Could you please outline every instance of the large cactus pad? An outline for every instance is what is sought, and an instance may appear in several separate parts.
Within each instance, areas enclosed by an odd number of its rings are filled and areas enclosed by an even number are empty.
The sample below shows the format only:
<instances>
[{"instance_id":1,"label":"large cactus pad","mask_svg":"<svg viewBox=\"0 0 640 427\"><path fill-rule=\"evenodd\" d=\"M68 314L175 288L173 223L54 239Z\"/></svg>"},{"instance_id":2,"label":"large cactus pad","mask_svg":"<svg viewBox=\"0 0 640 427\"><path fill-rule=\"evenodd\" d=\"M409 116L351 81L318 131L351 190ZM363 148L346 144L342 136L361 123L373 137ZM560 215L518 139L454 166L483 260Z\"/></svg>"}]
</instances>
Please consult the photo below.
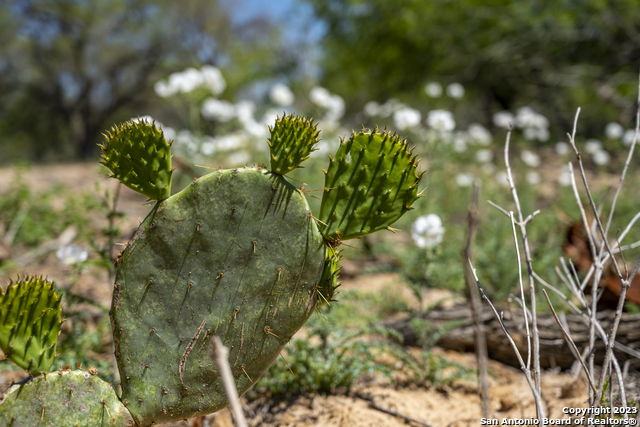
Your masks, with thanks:
<instances>
[{"instance_id":1,"label":"large cactus pad","mask_svg":"<svg viewBox=\"0 0 640 427\"><path fill-rule=\"evenodd\" d=\"M0 288L0 347L4 353L8 357L18 365L32 373L37 374L48 370L54 361L57 341L61 324L61 298L54 288L54 284L40 277L31 277L27 276L11 283L3 294Z\"/></svg>"},{"instance_id":2,"label":"large cactus pad","mask_svg":"<svg viewBox=\"0 0 640 427\"><path fill-rule=\"evenodd\" d=\"M133 425L133 421L127 410L118 399L112 386L98 377L83 371L67 371L44 375L36 378L26 384L13 386L3 398L0 408L0 424L15 427L52 426L124 426Z\"/></svg>"},{"instance_id":3,"label":"large cactus pad","mask_svg":"<svg viewBox=\"0 0 640 427\"><path fill-rule=\"evenodd\" d=\"M281 177L259 169L240 169L214 172L199 179L181 192L158 204L141 225L136 236L122 254L116 279L111 316L123 391L123 401L139 424L145 424L189 417L218 410L226 404L226 397L211 353L213 336L218 335L230 350L229 360L238 390L243 392L256 382L295 332L301 327L313 310L318 298L318 285L323 271L325 246L304 197Z\"/></svg>"}]
</instances>

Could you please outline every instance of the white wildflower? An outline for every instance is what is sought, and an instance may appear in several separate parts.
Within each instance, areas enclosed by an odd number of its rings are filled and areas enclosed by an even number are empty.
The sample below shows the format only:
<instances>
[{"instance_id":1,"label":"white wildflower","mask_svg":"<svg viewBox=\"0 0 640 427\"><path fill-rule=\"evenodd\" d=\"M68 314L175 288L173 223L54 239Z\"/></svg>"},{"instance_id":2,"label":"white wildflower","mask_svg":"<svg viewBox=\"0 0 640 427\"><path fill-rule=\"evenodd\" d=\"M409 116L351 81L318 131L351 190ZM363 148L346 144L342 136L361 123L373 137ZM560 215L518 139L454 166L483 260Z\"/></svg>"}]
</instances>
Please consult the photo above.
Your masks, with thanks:
<instances>
[{"instance_id":1,"label":"white wildflower","mask_svg":"<svg viewBox=\"0 0 640 427\"><path fill-rule=\"evenodd\" d=\"M498 127L507 129L512 126L515 120L513 114L507 111L501 111L493 114L493 121L494 125Z\"/></svg>"},{"instance_id":2,"label":"white wildflower","mask_svg":"<svg viewBox=\"0 0 640 427\"><path fill-rule=\"evenodd\" d=\"M154 85L154 90L156 94L160 97L165 98L174 95L175 93L172 87L166 81L162 80L157 82Z\"/></svg>"},{"instance_id":3,"label":"white wildflower","mask_svg":"<svg viewBox=\"0 0 640 427\"><path fill-rule=\"evenodd\" d=\"M572 185L572 177L570 169L566 166L565 166L561 172L558 178L558 181L561 186L568 186Z\"/></svg>"},{"instance_id":4,"label":"white wildflower","mask_svg":"<svg viewBox=\"0 0 640 427\"><path fill-rule=\"evenodd\" d=\"M435 82L430 82L425 85L424 91L429 97L436 98L441 96L443 91L442 87L439 83Z\"/></svg>"},{"instance_id":5,"label":"white wildflower","mask_svg":"<svg viewBox=\"0 0 640 427\"><path fill-rule=\"evenodd\" d=\"M476 123L474 123L469 126L468 131L467 131L470 139L475 142L481 145L489 145L492 140L492 136L490 132L483 126Z\"/></svg>"},{"instance_id":6,"label":"white wildflower","mask_svg":"<svg viewBox=\"0 0 640 427\"><path fill-rule=\"evenodd\" d=\"M232 153L228 158L228 162L232 165L241 165L246 164L249 160L250 162L251 157L249 153L243 150L244 151L240 151Z\"/></svg>"},{"instance_id":7,"label":"white wildflower","mask_svg":"<svg viewBox=\"0 0 640 427\"><path fill-rule=\"evenodd\" d=\"M524 129L523 133L526 139L533 141L537 140L538 141L545 141L549 139L549 132L547 128L543 127L528 127Z\"/></svg>"},{"instance_id":8,"label":"white wildflower","mask_svg":"<svg viewBox=\"0 0 640 427\"><path fill-rule=\"evenodd\" d=\"M460 132L457 132L452 141L453 148L455 152L461 153L466 151L468 147L467 144L467 139L465 134Z\"/></svg>"},{"instance_id":9,"label":"white wildflower","mask_svg":"<svg viewBox=\"0 0 640 427\"><path fill-rule=\"evenodd\" d=\"M325 120L332 122L339 120L343 116L345 107L344 100L339 96L331 93L326 89L322 87L315 87L310 90L309 96L311 101L318 106L326 110Z\"/></svg>"},{"instance_id":10,"label":"white wildflower","mask_svg":"<svg viewBox=\"0 0 640 427\"><path fill-rule=\"evenodd\" d=\"M294 102L295 98L293 93L289 87L281 83L278 83L270 88L269 96L272 102L280 106L286 107L292 105Z\"/></svg>"},{"instance_id":11,"label":"white wildflower","mask_svg":"<svg viewBox=\"0 0 640 427\"><path fill-rule=\"evenodd\" d=\"M58 248L56 252L57 257L63 264L67 265L71 265L84 262L88 259L88 251L80 247L73 245L66 245Z\"/></svg>"},{"instance_id":12,"label":"white wildflower","mask_svg":"<svg viewBox=\"0 0 640 427\"><path fill-rule=\"evenodd\" d=\"M519 109L516 116L516 122L519 127L524 128L536 128L540 129L548 127L549 123L547 118L533 110L531 107L526 106Z\"/></svg>"},{"instance_id":13,"label":"white wildflower","mask_svg":"<svg viewBox=\"0 0 640 427\"><path fill-rule=\"evenodd\" d=\"M619 123L613 122L611 122L606 125L605 130L605 134L607 138L612 139L618 139L622 137L624 133L624 128Z\"/></svg>"},{"instance_id":14,"label":"white wildflower","mask_svg":"<svg viewBox=\"0 0 640 427\"><path fill-rule=\"evenodd\" d=\"M444 235L444 229L441 218L435 214L430 214L418 217L412 226L411 233L413 240L418 247L425 248L432 248L442 242Z\"/></svg>"},{"instance_id":15,"label":"white wildflower","mask_svg":"<svg viewBox=\"0 0 640 427\"><path fill-rule=\"evenodd\" d=\"M591 154L594 154L599 151L602 150L602 143L598 140L594 139L590 139L586 141L585 146L585 151Z\"/></svg>"},{"instance_id":16,"label":"white wildflower","mask_svg":"<svg viewBox=\"0 0 640 427\"><path fill-rule=\"evenodd\" d=\"M450 84L449 84L446 89L447 95L451 98L457 99L461 99L464 95L465 94L465 90L462 84L455 82Z\"/></svg>"},{"instance_id":17,"label":"white wildflower","mask_svg":"<svg viewBox=\"0 0 640 427\"><path fill-rule=\"evenodd\" d=\"M555 150L558 155L566 155L570 153L571 148L569 144L565 142L557 142L555 145Z\"/></svg>"},{"instance_id":18,"label":"white wildflower","mask_svg":"<svg viewBox=\"0 0 640 427\"><path fill-rule=\"evenodd\" d=\"M533 185L537 185L541 182L541 178L539 173L536 171L531 170L533 171L528 171L526 174L526 180L529 184Z\"/></svg>"},{"instance_id":19,"label":"white wildflower","mask_svg":"<svg viewBox=\"0 0 640 427\"><path fill-rule=\"evenodd\" d=\"M208 119L214 119L223 122L227 122L232 119L236 116L236 107L232 104L226 101L220 100L213 98L207 98L203 103L201 108L201 112L204 117Z\"/></svg>"},{"instance_id":20,"label":"white wildflower","mask_svg":"<svg viewBox=\"0 0 640 427\"><path fill-rule=\"evenodd\" d=\"M629 129L624 132L623 139L623 144L627 146L630 146L633 142L635 138L635 130L633 130Z\"/></svg>"},{"instance_id":21,"label":"white wildflower","mask_svg":"<svg viewBox=\"0 0 640 427\"><path fill-rule=\"evenodd\" d=\"M536 167L540 166L541 161L539 155L529 150L523 150L521 153L521 158L522 160L527 166L532 167Z\"/></svg>"},{"instance_id":22,"label":"white wildflower","mask_svg":"<svg viewBox=\"0 0 640 427\"><path fill-rule=\"evenodd\" d=\"M365 104L364 109L365 114L371 117L378 116L381 112L381 108L380 104L374 101L370 101Z\"/></svg>"},{"instance_id":23,"label":"white wildflower","mask_svg":"<svg viewBox=\"0 0 640 427\"><path fill-rule=\"evenodd\" d=\"M610 156L608 152L604 150L598 150L592 154L592 156L594 163L601 166L604 165L608 164L610 161Z\"/></svg>"},{"instance_id":24,"label":"white wildflower","mask_svg":"<svg viewBox=\"0 0 640 427\"><path fill-rule=\"evenodd\" d=\"M500 171L495 174L496 181L497 183L502 186L507 187L509 186L508 174L504 171Z\"/></svg>"},{"instance_id":25,"label":"white wildflower","mask_svg":"<svg viewBox=\"0 0 640 427\"><path fill-rule=\"evenodd\" d=\"M487 149L481 149L483 150L478 150L476 153L476 160L481 163L486 163L490 162L493 158L493 154L491 150Z\"/></svg>"},{"instance_id":26,"label":"white wildflower","mask_svg":"<svg viewBox=\"0 0 640 427\"><path fill-rule=\"evenodd\" d=\"M200 73L201 85L209 89L213 95L218 95L222 93L226 88L226 82L220 70L216 67L208 65L206 65L201 68Z\"/></svg>"},{"instance_id":27,"label":"white wildflower","mask_svg":"<svg viewBox=\"0 0 640 427\"><path fill-rule=\"evenodd\" d=\"M394 112L393 118L395 126L398 130L405 130L405 129L417 126L420 122L421 118L421 115L419 111L411 108L406 107L398 110Z\"/></svg>"},{"instance_id":28,"label":"white wildflower","mask_svg":"<svg viewBox=\"0 0 640 427\"><path fill-rule=\"evenodd\" d=\"M474 178L471 174L465 173L460 173L456 176L455 181L456 179L456 184L461 187L467 187L473 184Z\"/></svg>"},{"instance_id":29,"label":"white wildflower","mask_svg":"<svg viewBox=\"0 0 640 427\"><path fill-rule=\"evenodd\" d=\"M240 132L231 133L221 136L214 138L215 146L217 150L223 151L227 151L236 150L244 146L244 144L246 141L246 136Z\"/></svg>"},{"instance_id":30,"label":"white wildflower","mask_svg":"<svg viewBox=\"0 0 640 427\"><path fill-rule=\"evenodd\" d=\"M427 119L427 124L432 128L436 130L446 132L450 132L454 130L455 126L455 121L453 117L452 113L446 110L434 110L429 113Z\"/></svg>"}]
</instances>

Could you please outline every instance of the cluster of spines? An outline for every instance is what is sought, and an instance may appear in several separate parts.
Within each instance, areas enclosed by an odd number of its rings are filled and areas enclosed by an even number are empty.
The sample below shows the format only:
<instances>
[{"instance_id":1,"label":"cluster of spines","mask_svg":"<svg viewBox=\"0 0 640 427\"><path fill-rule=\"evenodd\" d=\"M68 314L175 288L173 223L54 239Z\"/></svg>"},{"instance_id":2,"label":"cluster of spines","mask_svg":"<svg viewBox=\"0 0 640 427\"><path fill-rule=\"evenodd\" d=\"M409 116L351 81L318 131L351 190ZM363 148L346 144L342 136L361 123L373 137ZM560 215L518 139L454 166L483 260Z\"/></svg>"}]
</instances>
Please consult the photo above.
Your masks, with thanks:
<instances>
[{"instance_id":1,"label":"cluster of spines","mask_svg":"<svg viewBox=\"0 0 640 427\"><path fill-rule=\"evenodd\" d=\"M341 144L335 158L330 157L330 162L325 174L325 183L320 215L324 237L331 243L362 236L388 227L404 213L412 208L412 204L419 196L418 187L422 174L417 172L418 163L417 158L408 147L407 141L392 133L376 129L372 131L366 130L352 134L348 140L341 140Z\"/></svg>"},{"instance_id":2,"label":"cluster of spines","mask_svg":"<svg viewBox=\"0 0 640 427\"><path fill-rule=\"evenodd\" d=\"M327 246L326 249L324 265L322 275L317 288L317 300L316 307L322 307L333 302L336 290L341 284L339 280L341 257L339 249L333 247Z\"/></svg>"},{"instance_id":3,"label":"cluster of spines","mask_svg":"<svg viewBox=\"0 0 640 427\"><path fill-rule=\"evenodd\" d=\"M49 370L54 360L57 341L62 321L61 310L61 298L56 291L53 283L40 277L31 277L27 276L11 282L0 298L0 346L5 354L19 366L34 374L38 374Z\"/></svg>"},{"instance_id":4,"label":"cluster of spines","mask_svg":"<svg viewBox=\"0 0 640 427\"><path fill-rule=\"evenodd\" d=\"M164 138L163 131L153 123L145 120L138 121L129 121L115 126L104 134L105 142L98 146L102 149L101 163L112 172L112 176L129 187L153 200L163 200L171 195L171 179L173 170L171 164L171 143Z\"/></svg>"},{"instance_id":5,"label":"cluster of spines","mask_svg":"<svg viewBox=\"0 0 640 427\"><path fill-rule=\"evenodd\" d=\"M270 136L268 143L270 149L271 167L272 172L278 175L283 175L299 167L300 163L307 159L312 152L315 151L314 145L319 141L319 132L317 129L317 124L310 119L304 117L289 115L284 115L281 117L277 118L273 127L270 127Z\"/></svg>"}]
</instances>

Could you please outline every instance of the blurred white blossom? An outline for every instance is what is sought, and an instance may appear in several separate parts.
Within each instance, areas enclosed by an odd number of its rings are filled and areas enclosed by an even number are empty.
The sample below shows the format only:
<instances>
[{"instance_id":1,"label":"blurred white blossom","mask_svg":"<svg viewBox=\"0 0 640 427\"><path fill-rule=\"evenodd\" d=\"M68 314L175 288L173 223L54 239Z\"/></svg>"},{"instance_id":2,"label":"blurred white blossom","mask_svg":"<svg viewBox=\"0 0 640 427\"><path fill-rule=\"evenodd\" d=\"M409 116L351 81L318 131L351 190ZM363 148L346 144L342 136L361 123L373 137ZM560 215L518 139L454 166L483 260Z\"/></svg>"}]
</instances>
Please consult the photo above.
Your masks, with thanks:
<instances>
[{"instance_id":1,"label":"blurred white blossom","mask_svg":"<svg viewBox=\"0 0 640 427\"><path fill-rule=\"evenodd\" d=\"M541 161L539 155L529 150L523 150L521 153L521 158L522 160L527 166L532 167L536 167L540 166Z\"/></svg>"},{"instance_id":2,"label":"blurred white blossom","mask_svg":"<svg viewBox=\"0 0 640 427\"><path fill-rule=\"evenodd\" d=\"M492 140L492 136L490 132L483 126L476 123L474 123L469 126L468 131L469 138L473 141L481 145L489 145Z\"/></svg>"},{"instance_id":3,"label":"blurred white blossom","mask_svg":"<svg viewBox=\"0 0 640 427\"><path fill-rule=\"evenodd\" d=\"M443 241L444 233L444 229L441 218L435 214L430 214L418 217L412 226L411 233L413 240L418 247L425 248L431 248L436 246Z\"/></svg>"},{"instance_id":4,"label":"blurred white blossom","mask_svg":"<svg viewBox=\"0 0 640 427\"><path fill-rule=\"evenodd\" d=\"M541 182L541 178L539 173L536 171L531 170L526 173L526 180L529 184L533 185L537 185Z\"/></svg>"},{"instance_id":5,"label":"blurred white blossom","mask_svg":"<svg viewBox=\"0 0 640 427\"><path fill-rule=\"evenodd\" d=\"M498 184L502 186L507 187L509 186L508 176L506 171L500 171L498 172L497 172L495 177Z\"/></svg>"},{"instance_id":6,"label":"blurred white blossom","mask_svg":"<svg viewBox=\"0 0 640 427\"><path fill-rule=\"evenodd\" d=\"M393 118L395 126L398 130L404 130L408 128L414 127L420 124L421 116L420 112L418 110L411 108L407 107L398 110L394 112Z\"/></svg>"},{"instance_id":7,"label":"blurred white blossom","mask_svg":"<svg viewBox=\"0 0 640 427\"><path fill-rule=\"evenodd\" d=\"M531 107L526 106L519 109L516 116L516 122L519 127L524 128L548 128L549 123L547 118L533 110Z\"/></svg>"},{"instance_id":8,"label":"blurred white blossom","mask_svg":"<svg viewBox=\"0 0 640 427\"><path fill-rule=\"evenodd\" d=\"M381 111L381 107L380 104L374 101L370 101L365 104L364 109L365 114L371 117L380 115Z\"/></svg>"},{"instance_id":9,"label":"blurred white blossom","mask_svg":"<svg viewBox=\"0 0 640 427\"><path fill-rule=\"evenodd\" d=\"M446 110L433 110L428 114L427 121L427 125L436 130L446 132L452 132L455 128L455 121L453 117L452 113Z\"/></svg>"},{"instance_id":10,"label":"blurred white blossom","mask_svg":"<svg viewBox=\"0 0 640 427\"><path fill-rule=\"evenodd\" d=\"M590 139L586 141L585 146L585 151L591 154L593 154L597 152L602 150L602 143L598 140L594 139Z\"/></svg>"},{"instance_id":11,"label":"blurred white blossom","mask_svg":"<svg viewBox=\"0 0 640 427\"><path fill-rule=\"evenodd\" d=\"M201 112L204 117L208 119L214 119L223 122L227 122L232 119L236 116L236 107L231 103L223 100L219 100L214 98L207 98L203 103L201 108Z\"/></svg>"},{"instance_id":12,"label":"blurred white blossom","mask_svg":"<svg viewBox=\"0 0 640 427\"><path fill-rule=\"evenodd\" d=\"M558 155L566 155L570 153L570 148L571 148L569 144L561 141L562 142L557 142L555 145L555 150Z\"/></svg>"},{"instance_id":13,"label":"blurred white blossom","mask_svg":"<svg viewBox=\"0 0 640 427\"><path fill-rule=\"evenodd\" d=\"M447 95L451 98L457 99L461 99L464 95L465 94L465 90L462 84L455 82L450 84L449 84L446 89Z\"/></svg>"},{"instance_id":14,"label":"blurred white blossom","mask_svg":"<svg viewBox=\"0 0 640 427\"><path fill-rule=\"evenodd\" d=\"M629 129L624 132L623 139L623 144L627 146L629 146L633 143L635 136L635 130Z\"/></svg>"},{"instance_id":15,"label":"blurred white blossom","mask_svg":"<svg viewBox=\"0 0 640 427\"><path fill-rule=\"evenodd\" d=\"M344 100L338 95L330 93L328 90L322 87L315 87L310 90L309 96L311 101L318 106L326 110L324 120L331 122L336 122L343 116L345 107Z\"/></svg>"},{"instance_id":16,"label":"blurred white blossom","mask_svg":"<svg viewBox=\"0 0 640 427\"><path fill-rule=\"evenodd\" d=\"M624 133L624 128L619 123L613 122L611 122L606 125L605 130L605 134L607 138L612 139L618 139L622 137Z\"/></svg>"},{"instance_id":17,"label":"blurred white blossom","mask_svg":"<svg viewBox=\"0 0 640 427\"><path fill-rule=\"evenodd\" d=\"M293 93L289 87L281 83L278 83L270 88L269 96L272 102L280 106L286 107L292 105L294 102L295 98Z\"/></svg>"},{"instance_id":18,"label":"blurred white blossom","mask_svg":"<svg viewBox=\"0 0 640 427\"><path fill-rule=\"evenodd\" d=\"M456 176L455 181L456 179L456 184L461 187L467 187L473 184L474 178L471 174L465 173L460 173Z\"/></svg>"},{"instance_id":19,"label":"blurred white blossom","mask_svg":"<svg viewBox=\"0 0 640 427\"><path fill-rule=\"evenodd\" d=\"M218 95L224 91L226 87L226 82L220 70L213 66L206 65L198 69L191 67L179 72L171 73L166 80L162 80L155 83L154 88L157 95L161 97L168 97L180 93L188 93L199 87L205 87L214 95Z\"/></svg>"},{"instance_id":20,"label":"blurred white blossom","mask_svg":"<svg viewBox=\"0 0 640 427\"><path fill-rule=\"evenodd\" d=\"M463 133L457 132L452 141L453 148L455 152L461 153L466 151L467 149L467 140L466 135L463 134Z\"/></svg>"},{"instance_id":21,"label":"blurred white blossom","mask_svg":"<svg viewBox=\"0 0 640 427\"><path fill-rule=\"evenodd\" d=\"M226 82L220 70L216 67L208 65L204 65L200 70L201 77L200 77L202 81L201 85L207 87L214 95L218 95L222 93L226 88Z\"/></svg>"},{"instance_id":22,"label":"blurred white blossom","mask_svg":"<svg viewBox=\"0 0 640 427\"><path fill-rule=\"evenodd\" d=\"M435 82L430 82L426 84L424 89L426 94L430 97L435 98L436 98L441 96L443 91L442 87L439 83Z\"/></svg>"},{"instance_id":23,"label":"blurred white blossom","mask_svg":"<svg viewBox=\"0 0 640 427\"><path fill-rule=\"evenodd\" d=\"M592 156L594 163L598 165L605 165L609 163L610 161L610 156L608 152L604 150L599 150L595 152L594 152Z\"/></svg>"},{"instance_id":24,"label":"blurred white blossom","mask_svg":"<svg viewBox=\"0 0 640 427\"><path fill-rule=\"evenodd\" d=\"M571 172L568 166L565 165L558 178L558 181L561 186L570 186L572 183L572 179Z\"/></svg>"},{"instance_id":25,"label":"blurred white blossom","mask_svg":"<svg viewBox=\"0 0 640 427\"><path fill-rule=\"evenodd\" d=\"M495 126L507 129L512 126L515 120L513 114L507 111L501 111L493 114L493 122Z\"/></svg>"},{"instance_id":26,"label":"blurred white blossom","mask_svg":"<svg viewBox=\"0 0 640 427\"><path fill-rule=\"evenodd\" d=\"M481 149L483 150L478 150L476 153L476 160L481 163L486 163L490 162L493 158L493 154L491 150L487 149Z\"/></svg>"},{"instance_id":27,"label":"blurred white blossom","mask_svg":"<svg viewBox=\"0 0 640 427\"><path fill-rule=\"evenodd\" d=\"M88 259L88 251L80 247L73 245L66 245L60 247L56 252L57 257L63 264L67 265L71 265L83 262Z\"/></svg>"}]
</instances>

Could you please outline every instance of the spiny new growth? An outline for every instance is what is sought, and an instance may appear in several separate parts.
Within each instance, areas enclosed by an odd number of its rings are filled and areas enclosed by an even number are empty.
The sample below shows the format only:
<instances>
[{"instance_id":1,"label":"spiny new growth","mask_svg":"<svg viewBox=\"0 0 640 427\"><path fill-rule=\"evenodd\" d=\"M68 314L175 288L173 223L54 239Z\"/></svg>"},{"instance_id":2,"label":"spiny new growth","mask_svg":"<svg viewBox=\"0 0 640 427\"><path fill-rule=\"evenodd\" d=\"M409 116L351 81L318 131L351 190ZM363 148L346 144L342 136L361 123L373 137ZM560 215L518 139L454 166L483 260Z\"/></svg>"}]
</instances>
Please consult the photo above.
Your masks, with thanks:
<instances>
[{"instance_id":1,"label":"spiny new growth","mask_svg":"<svg viewBox=\"0 0 640 427\"><path fill-rule=\"evenodd\" d=\"M314 145L319 141L319 132L317 129L317 124L308 118L284 115L283 117L277 118L274 126L270 129L271 135L268 141L271 155L271 171L279 175L283 175L298 167L300 163L308 158L312 151L315 151Z\"/></svg>"},{"instance_id":2,"label":"spiny new growth","mask_svg":"<svg viewBox=\"0 0 640 427\"><path fill-rule=\"evenodd\" d=\"M121 405L109 397L104 406L111 411L107 422L126 424L128 413L138 426L180 419L213 412L227 405L223 384L211 354L212 336L218 336L229 350L229 363L239 393L247 391L264 373L292 337L319 305L331 303L339 283L339 241L387 228L406 211L417 197L418 176L415 157L408 151L406 142L383 131L362 131L343 142L328 168L319 220L313 216L303 192L291 184L284 175L297 167L308 157L319 137L315 124L308 119L285 115L277 120L270 134L271 169L249 168L216 171L197 179L177 194L170 196L171 166L170 145L151 122L128 122L107 133L101 160L122 183L158 201L119 258L110 313L122 390ZM103 390L110 396L108 384L91 384L79 381L81 373L43 389L45 395L11 393L0 406L0 414L20 415L24 407L41 408L41 399L55 400L70 387L78 388L69 404L96 409L95 396L83 387ZM28 424L29 417L17 422Z\"/></svg>"},{"instance_id":3,"label":"spiny new growth","mask_svg":"<svg viewBox=\"0 0 640 427\"><path fill-rule=\"evenodd\" d=\"M170 196L172 172L170 142L165 140L162 130L155 125L144 120L130 121L115 126L104 134L106 143L98 146L102 149L101 163L109 169L114 177L129 187L153 200L162 200Z\"/></svg>"},{"instance_id":4,"label":"spiny new growth","mask_svg":"<svg viewBox=\"0 0 640 427\"><path fill-rule=\"evenodd\" d=\"M406 141L393 134L382 131L375 130L355 133L346 141L342 140L335 158L331 158L329 166L326 172L324 191L319 219L324 226L321 231L329 241L340 241L354 238L386 228L412 207L413 202L419 197L418 184L422 175L417 173L417 158L408 150Z\"/></svg>"},{"instance_id":5,"label":"spiny new growth","mask_svg":"<svg viewBox=\"0 0 640 427\"><path fill-rule=\"evenodd\" d=\"M47 371L51 366L55 358L56 345L62 321L61 314L61 298L54 288L53 283L41 277L31 277L27 276L11 282L0 298L0 347L7 357L19 366L33 374L37 374Z\"/></svg>"}]
</instances>

